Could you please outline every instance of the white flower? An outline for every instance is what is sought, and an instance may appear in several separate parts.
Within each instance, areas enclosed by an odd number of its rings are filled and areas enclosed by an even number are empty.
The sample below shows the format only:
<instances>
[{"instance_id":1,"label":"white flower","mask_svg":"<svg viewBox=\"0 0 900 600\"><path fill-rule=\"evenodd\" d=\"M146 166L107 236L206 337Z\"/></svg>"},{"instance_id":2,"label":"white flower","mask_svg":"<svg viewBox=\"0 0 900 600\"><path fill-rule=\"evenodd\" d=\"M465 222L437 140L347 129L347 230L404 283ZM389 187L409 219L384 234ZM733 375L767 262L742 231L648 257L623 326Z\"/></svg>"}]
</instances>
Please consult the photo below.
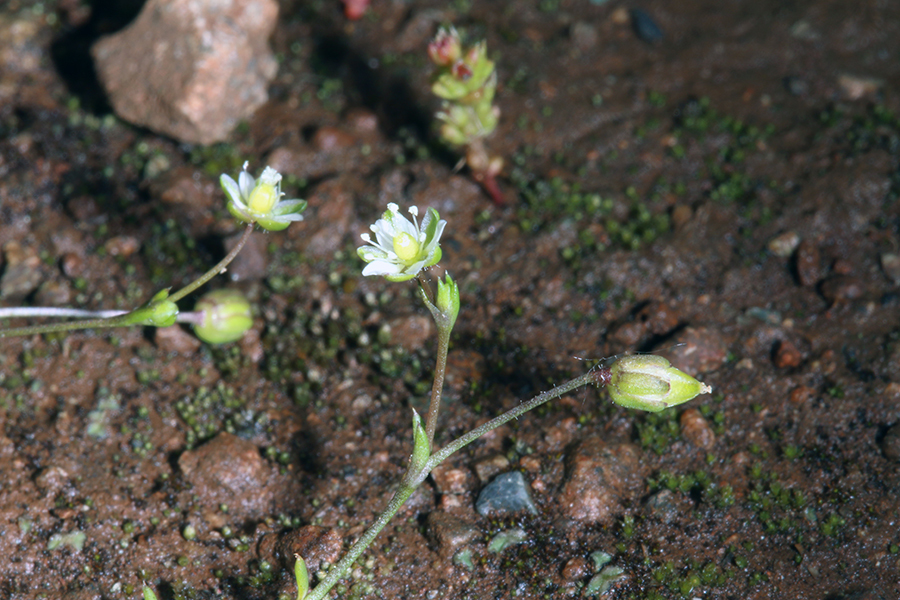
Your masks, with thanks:
<instances>
[{"instance_id":1,"label":"white flower","mask_svg":"<svg viewBox=\"0 0 900 600\"><path fill-rule=\"evenodd\" d=\"M363 276L375 276L380 275L391 281L404 281L414 278L422 269L436 264L440 259L442 254L439 242L446 223L434 208L429 208L420 224L417 220L418 209L414 206L409 209L412 221L400 214L398 206L389 202L388 209L378 221L369 227L375 235L374 241L368 233L361 234L362 239L369 245L358 248L358 256L368 263L362 272Z\"/></svg>"},{"instance_id":2,"label":"white flower","mask_svg":"<svg viewBox=\"0 0 900 600\"><path fill-rule=\"evenodd\" d=\"M281 200L282 194L280 186L282 176L277 170L267 166L257 180L246 171L249 163L245 162L237 182L226 174L221 174L220 183L228 199L227 208L235 218L248 223L256 223L263 228L272 231L284 230L291 222L303 220L301 213L306 208L307 202L299 199Z\"/></svg>"}]
</instances>

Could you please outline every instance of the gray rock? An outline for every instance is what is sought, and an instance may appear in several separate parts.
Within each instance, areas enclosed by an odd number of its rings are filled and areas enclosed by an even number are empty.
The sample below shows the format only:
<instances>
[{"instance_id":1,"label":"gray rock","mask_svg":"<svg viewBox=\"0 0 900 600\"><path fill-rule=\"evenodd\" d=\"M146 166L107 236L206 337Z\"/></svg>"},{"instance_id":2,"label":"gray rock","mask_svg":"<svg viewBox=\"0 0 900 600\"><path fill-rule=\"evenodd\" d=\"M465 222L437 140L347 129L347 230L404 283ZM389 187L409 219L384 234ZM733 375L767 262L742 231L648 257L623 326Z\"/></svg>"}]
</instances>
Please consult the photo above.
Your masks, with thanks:
<instances>
[{"instance_id":1,"label":"gray rock","mask_svg":"<svg viewBox=\"0 0 900 600\"><path fill-rule=\"evenodd\" d=\"M531 497L529 486L521 472L515 471L502 474L498 476L482 490L476 502L476 511L483 516L499 513L509 513L523 511L523 510L536 515L537 510Z\"/></svg>"},{"instance_id":2,"label":"gray rock","mask_svg":"<svg viewBox=\"0 0 900 600\"><path fill-rule=\"evenodd\" d=\"M649 43L657 43L664 39L664 33L651 16L646 12L638 8L632 8L629 12L633 29L638 38Z\"/></svg>"},{"instance_id":3,"label":"gray rock","mask_svg":"<svg viewBox=\"0 0 900 600\"><path fill-rule=\"evenodd\" d=\"M665 523L669 523L673 521L681 511L678 500L673 492L667 489L664 489L650 496L645 502L645 506L653 516Z\"/></svg>"},{"instance_id":4,"label":"gray rock","mask_svg":"<svg viewBox=\"0 0 900 600\"><path fill-rule=\"evenodd\" d=\"M124 119L190 143L208 144L226 139L233 128L267 100L266 87L277 71L277 64L266 43L277 19L278 5L274 0L149 0L137 18L127 29L99 40L92 48L98 75L117 114Z\"/></svg>"}]
</instances>

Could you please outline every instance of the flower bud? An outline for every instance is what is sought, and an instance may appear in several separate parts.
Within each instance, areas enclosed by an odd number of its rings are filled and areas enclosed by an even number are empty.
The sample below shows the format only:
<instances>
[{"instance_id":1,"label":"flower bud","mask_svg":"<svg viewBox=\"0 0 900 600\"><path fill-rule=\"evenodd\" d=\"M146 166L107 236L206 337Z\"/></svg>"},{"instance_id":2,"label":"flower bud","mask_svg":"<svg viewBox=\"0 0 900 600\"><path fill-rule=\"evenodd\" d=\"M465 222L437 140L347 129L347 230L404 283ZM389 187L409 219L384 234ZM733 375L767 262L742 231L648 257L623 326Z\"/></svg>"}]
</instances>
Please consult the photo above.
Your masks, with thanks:
<instances>
[{"instance_id":1,"label":"flower bud","mask_svg":"<svg viewBox=\"0 0 900 600\"><path fill-rule=\"evenodd\" d=\"M202 323L194 326L194 332L202 340L208 343L215 344L229 343L240 339L243 335L252 325L251 307L246 298L238 291L226 289L221 289L207 293L196 303L195 311L202 313Z\"/></svg>"},{"instance_id":2,"label":"flower bud","mask_svg":"<svg viewBox=\"0 0 900 600\"><path fill-rule=\"evenodd\" d=\"M434 39L428 44L428 55L432 62L439 66L446 67L451 65L460 58L462 51L461 43L459 35L455 29L451 27L450 29L441 28Z\"/></svg>"},{"instance_id":3,"label":"flower bud","mask_svg":"<svg viewBox=\"0 0 900 600\"><path fill-rule=\"evenodd\" d=\"M634 408L652 412L658 412L670 407L686 402L701 394L710 393L712 388L670 365L669 361L659 355L628 355L617 360L610 368L610 377L607 385L611 399L616 403L627 408Z\"/></svg>"},{"instance_id":4,"label":"flower bud","mask_svg":"<svg viewBox=\"0 0 900 600\"><path fill-rule=\"evenodd\" d=\"M175 323L179 312L177 305L169 299L169 288L157 292L147 303L123 316L123 324L132 325L138 325L160 327L167 327Z\"/></svg>"},{"instance_id":5,"label":"flower bud","mask_svg":"<svg viewBox=\"0 0 900 600\"><path fill-rule=\"evenodd\" d=\"M457 284L448 273L445 278L446 282L438 279L437 286L437 300L436 305L439 310L447 321L447 330L453 329L459 311L460 303L459 289Z\"/></svg>"}]
</instances>

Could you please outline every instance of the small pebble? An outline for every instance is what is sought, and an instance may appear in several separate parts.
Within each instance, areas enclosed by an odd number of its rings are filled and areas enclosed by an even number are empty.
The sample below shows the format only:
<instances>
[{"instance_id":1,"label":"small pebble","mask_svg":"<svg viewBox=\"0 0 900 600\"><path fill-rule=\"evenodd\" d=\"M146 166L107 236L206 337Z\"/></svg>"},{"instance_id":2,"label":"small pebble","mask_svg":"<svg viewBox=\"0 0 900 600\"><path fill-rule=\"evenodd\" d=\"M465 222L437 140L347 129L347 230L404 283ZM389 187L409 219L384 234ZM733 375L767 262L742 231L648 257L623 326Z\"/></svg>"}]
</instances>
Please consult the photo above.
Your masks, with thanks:
<instances>
[{"instance_id":1,"label":"small pebble","mask_svg":"<svg viewBox=\"0 0 900 600\"><path fill-rule=\"evenodd\" d=\"M822 277L820 256L818 248L811 240L803 240L797 247L795 259L797 276L801 285L806 286L815 285Z\"/></svg>"},{"instance_id":2,"label":"small pebble","mask_svg":"<svg viewBox=\"0 0 900 600\"><path fill-rule=\"evenodd\" d=\"M883 253L880 258L881 267L886 276L896 285L900 285L900 254L890 253Z\"/></svg>"},{"instance_id":3,"label":"small pebble","mask_svg":"<svg viewBox=\"0 0 900 600\"><path fill-rule=\"evenodd\" d=\"M201 502L213 506L228 504L230 512L236 514L256 514L269 509L274 493L272 487L267 485L268 468L256 445L226 432L222 432L196 449L184 452L178 459L179 468Z\"/></svg>"},{"instance_id":4,"label":"small pebble","mask_svg":"<svg viewBox=\"0 0 900 600\"><path fill-rule=\"evenodd\" d=\"M886 458L896 461L900 461L900 424L895 424L886 432L881 442L882 451Z\"/></svg>"},{"instance_id":5,"label":"small pebble","mask_svg":"<svg viewBox=\"0 0 900 600\"><path fill-rule=\"evenodd\" d=\"M767 245L770 252L779 257L786 258L793 254L800 242L799 235L793 231L787 231L770 240Z\"/></svg>"},{"instance_id":6,"label":"small pebble","mask_svg":"<svg viewBox=\"0 0 900 600\"><path fill-rule=\"evenodd\" d=\"M811 388L806 386L798 386L791 391L789 398L791 403L797 405L805 403L813 397L815 391Z\"/></svg>"},{"instance_id":7,"label":"small pebble","mask_svg":"<svg viewBox=\"0 0 900 600\"><path fill-rule=\"evenodd\" d=\"M566 562L562 570L562 577L567 581L573 581L581 579L589 574L589 568L588 561L581 557L577 557L571 559Z\"/></svg>"},{"instance_id":8,"label":"small pebble","mask_svg":"<svg viewBox=\"0 0 900 600\"><path fill-rule=\"evenodd\" d=\"M463 546L478 537L479 531L474 525L462 519L445 512L436 511L429 514L427 518L426 528L428 536L437 547L439 554L445 557L451 556Z\"/></svg>"},{"instance_id":9,"label":"small pebble","mask_svg":"<svg viewBox=\"0 0 900 600\"><path fill-rule=\"evenodd\" d=\"M442 494L465 494L468 490L467 480L469 476L465 470L456 468L452 468L445 465L440 465L432 471L431 475L434 481L438 491Z\"/></svg>"},{"instance_id":10,"label":"small pebble","mask_svg":"<svg viewBox=\"0 0 900 600\"><path fill-rule=\"evenodd\" d=\"M328 126L323 126L317 130L313 136L312 143L315 149L320 152L328 152L344 148L348 148L356 144L356 139L351 135L334 127Z\"/></svg>"},{"instance_id":11,"label":"small pebble","mask_svg":"<svg viewBox=\"0 0 900 600\"><path fill-rule=\"evenodd\" d=\"M476 503L476 511L483 516L494 514L511 513L525 511L536 515L537 510L531 497L529 486L521 472L515 471L499 475L481 491Z\"/></svg>"},{"instance_id":12,"label":"small pebble","mask_svg":"<svg viewBox=\"0 0 900 600\"><path fill-rule=\"evenodd\" d=\"M622 499L630 495L642 476L642 466L637 450L630 444L609 445L598 437L590 437L579 443L571 450L566 458L566 474L559 500L561 512L570 519L584 523L610 523L615 516L623 511Z\"/></svg>"},{"instance_id":13,"label":"small pebble","mask_svg":"<svg viewBox=\"0 0 900 600\"><path fill-rule=\"evenodd\" d=\"M287 531L277 536L273 535L266 535L261 539L258 547L260 557L268 560L273 563L278 562L286 569L292 571L296 553L302 557L311 573L318 571L322 563L334 564L340 557L343 544L343 540L341 536L336 530L312 525L307 525L296 529Z\"/></svg>"},{"instance_id":14,"label":"small pebble","mask_svg":"<svg viewBox=\"0 0 900 600\"><path fill-rule=\"evenodd\" d=\"M118 256L126 258L132 255L140 249L140 242L134 236L117 236L108 240L104 245L104 249L112 256Z\"/></svg>"},{"instance_id":15,"label":"small pebble","mask_svg":"<svg viewBox=\"0 0 900 600\"><path fill-rule=\"evenodd\" d=\"M696 408L689 408L682 413L679 420L682 434L686 440L693 444L694 446L708 450L715 444L715 435L711 427L707 421Z\"/></svg>"},{"instance_id":16,"label":"small pebble","mask_svg":"<svg viewBox=\"0 0 900 600\"><path fill-rule=\"evenodd\" d=\"M664 523L671 523L681 512L681 508L674 493L666 488L655 493L648 497L644 504L651 515L657 518Z\"/></svg>"},{"instance_id":17,"label":"small pebble","mask_svg":"<svg viewBox=\"0 0 900 600\"><path fill-rule=\"evenodd\" d=\"M820 287L820 292L825 299L832 303L837 303L862 298L864 290L861 282L857 278L842 275L838 275L825 280Z\"/></svg>"},{"instance_id":18,"label":"small pebble","mask_svg":"<svg viewBox=\"0 0 900 600\"><path fill-rule=\"evenodd\" d=\"M791 36L798 40L811 41L817 40L821 37L818 31L815 30L809 21L802 19L796 22L792 25L790 30Z\"/></svg>"},{"instance_id":19,"label":"small pebble","mask_svg":"<svg viewBox=\"0 0 900 600\"><path fill-rule=\"evenodd\" d=\"M845 96L851 100L858 100L866 96L874 95L884 84L884 81L881 79L850 74L843 74L838 77L838 85Z\"/></svg>"},{"instance_id":20,"label":"small pebble","mask_svg":"<svg viewBox=\"0 0 900 600\"><path fill-rule=\"evenodd\" d=\"M157 346L161 350L167 353L172 352L187 356L189 356L201 348L202 344L198 339L186 331L178 324L167 327L154 328L154 342Z\"/></svg>"},{"instance_id":21,"label":"small pebble","mask_svg":"<svg viewBox=\"0 0 900 600\"><path fill-rule=\"evenodd\" d=\"M796 76L786 76L783 81L785 89L793 96L804 96L808 94L809 90L809 84L803 79Z\"/></svg>"},{"instance_id":22,"label":"small pebble","mask_svg":"<svg viewBox=\"0 0 900 600\"><path fill-rule=\"evenodd\" d=\"M61 267L65 275L70 278L75 278L83 276L86 268L85 266L84 259L79 255L73 252L67 252L62 258L61 263Z\"/></svg>"},{"instance_id":23,"label":"small pebble","mask_svg":"<svg viewBox=\"0 0 900 600\"><path fill-rule=\"evenodd\" d=\"M37 305L46 306L62 306L70 303L72 296L72 290L68 281L54 281L45 281L38 289L35 295L35 300Z\"/></svg>"},{"instance_id":24,"label":"small pebble","mask_svg":"<svg viewBox=\"0 0 900 600\"><path fill-rule=\"evenodd\" d=\"M571 28L570 35L575 46L582 51L587 51L593 48L597 45L599 39L599 35L596 27L589 23L582 21L576 21Z\"/></svg>"},{"instance_id":25,"label":"small pebble","mask_svg":"<svg viewBox=\"0 0 900 600\"><path fill-rule=\"evenodd\" d=\"M503 454L494 454L475 463L474 468L475 472L482 484L486 483L493 477L509 468L509 461Z\"/></svg>"},{"instance_id":26,"label":"small pebble","mask_svg":"<svg viewBox=\"0 0 900 600\"><path fill-rule=\"evenodd\" d=\"M779 368L794 368L800 365L802 361L802 354L794 344L788 340L782 340L777 345L773 357L775 366Z\"/></svg>"},{"instance_id":27,"label":"small pebble","mask_svg":"<svg viewBox=\"0 0 900 600\"><path fill-rule=\"evenodd\" d=\"M646 12L637 8L632 8L629 12L633 29L638 38L649 43L655 43L661 41L664 37L664 33L651 16Z\"/></svg>"},{"instance_id":28,"label":"small pebble","mask_svg":"<svg viewBox=\"0 0 900 600\"><path fill-rule=\"evenodd\" d=\"M13 302L18 302L38 287L43 278L41 271L41 263L40 259L32 248L23 246L15 239L4 244L3 249L6 266L0 279L0 298Z\"/></svg>"},{"instance_id":29,"label":"small pebble","mask_svg":"<svg viewBox=\"0 0 900 600\"><path fill-rule=\"evenodd\" d=\"M727 346L721 333L715 329L704 327L688 327L679 333L672 341L677 344L681 344L668 353L671 363L678 368L693 376L714 371L727 361Z\"/></svg>"}]
</instances>

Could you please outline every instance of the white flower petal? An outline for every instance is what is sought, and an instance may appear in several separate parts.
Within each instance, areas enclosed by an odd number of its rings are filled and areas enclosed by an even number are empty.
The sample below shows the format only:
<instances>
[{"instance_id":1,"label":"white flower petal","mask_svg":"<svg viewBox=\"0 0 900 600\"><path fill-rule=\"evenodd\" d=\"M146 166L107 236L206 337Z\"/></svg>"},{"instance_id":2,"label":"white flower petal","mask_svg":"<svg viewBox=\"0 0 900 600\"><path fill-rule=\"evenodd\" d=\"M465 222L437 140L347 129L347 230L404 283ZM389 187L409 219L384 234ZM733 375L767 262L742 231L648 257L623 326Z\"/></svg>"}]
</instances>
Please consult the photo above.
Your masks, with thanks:
<instances>
[{"instance_id":1,"label":"white flower petal","mask_svg":"<svg viewBox=\"0 0 900 600\"><path fill-rule=\"evenodd\" d=\"M393 240L396 234L394 228L389 226L384 220L380 220L371 228L374 234L375 233L377 245L386 249L393 249Z\"/></svg>"},{"instance_id":2,"label":"white flower petal","mask_svg":"<svg viewBox=\"0 0 900 600\"><path fill-rule=\"evenodd\" d=\"M358 249L358 253L362 259L368 262L378 260L384 260L388 259L387 253L380 249L368 246L363 246Z\"/></svg>"},{"instance_id":3,"label":"white flower petal","mask_svg":"<svg viewBox=\"0 0 900 600\"><path fill-rule=\"evenodd\" d=\"M363 276L373 276L396 275L400 274L401 270L400 266L395 263L382 260L375 260L367 264L362 273Z\"/></svg>"},{"instance_id":4,"label":"white flower petal","mask_svg":"<svg viewBox=\"0 0 900 600\"><path fill-rule=\"evenodd\" d=\"M255 178L246 171L241 171L238 180L242 198L246 201L249 197L255 185Z\"/></svg>"},{"instance_id":5,"label":"white flower petal","mask_svg":"<svg viewBox=\"0 0 900 600\"><path fill-rule=\"evenodd\" d=\"M240 190L237 183L229 176L223 173L220 177L220 184L225 192L229 197L230 200L235 201L240 201Z\"/></svg>"}]
</instances>

